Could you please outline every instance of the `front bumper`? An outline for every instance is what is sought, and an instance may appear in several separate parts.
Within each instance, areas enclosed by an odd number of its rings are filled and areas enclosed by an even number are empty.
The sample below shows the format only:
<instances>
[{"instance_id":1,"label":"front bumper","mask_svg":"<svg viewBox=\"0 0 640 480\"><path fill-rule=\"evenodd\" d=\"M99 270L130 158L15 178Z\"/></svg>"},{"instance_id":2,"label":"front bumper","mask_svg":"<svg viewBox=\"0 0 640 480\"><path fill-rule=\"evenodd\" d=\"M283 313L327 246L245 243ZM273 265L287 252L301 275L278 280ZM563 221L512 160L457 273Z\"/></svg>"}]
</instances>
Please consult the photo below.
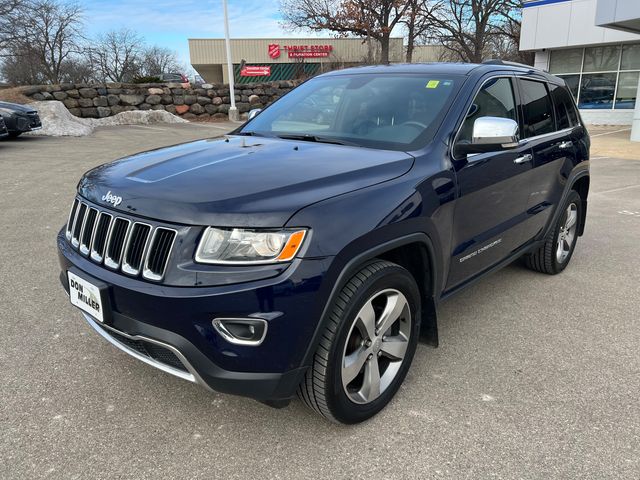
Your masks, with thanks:
<instances>
[{"instance_id":1,"label":"front bumper","mask_svg":"<svg viewBox=\"0 0 640 480\"><path fill-rule=\"evenodd\" d=\"M108 303L111 307L111 321L106 326L85 315L87 322L112 344L140 360L169 373L217 391L245 396L268 402L278 402L292 398L306 368L303 361L322 312L325 273L330 263L328 258L296 261L281 276L260 281L214 287L170 287L127 277L94 264L69 246L62 231L58 238L59 258L62 271L59 279L68 292L67 271L71 269L84 278L108 284ZM258 314L269 321L268 335L260 346L235 345L226 341L213 327L212 319L222 317L240 318Z\"/></svg>"}]
</instances>

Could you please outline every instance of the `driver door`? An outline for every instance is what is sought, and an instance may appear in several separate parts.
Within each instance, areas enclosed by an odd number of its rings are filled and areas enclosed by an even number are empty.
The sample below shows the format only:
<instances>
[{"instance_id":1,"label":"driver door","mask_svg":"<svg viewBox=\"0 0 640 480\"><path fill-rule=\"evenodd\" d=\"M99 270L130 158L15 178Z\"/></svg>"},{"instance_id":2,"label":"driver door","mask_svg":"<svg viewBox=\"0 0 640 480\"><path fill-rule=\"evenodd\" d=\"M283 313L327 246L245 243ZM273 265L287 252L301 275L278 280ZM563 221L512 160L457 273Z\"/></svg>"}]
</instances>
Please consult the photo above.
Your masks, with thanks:
<instances>
[{"instance_id":1,"label":"driver door","mask_svg":"<svg viewBox=\"0 0 640 480\"><path fill-rule=\"evenodd\" d=\"M456 202L452 234L452 247L450 267L446 290L450 290L497 264L506 258L523 243L523 224L527 217L526 213L529 190L527 183L532 166L531 150L527 145L519 144L516 148L472 155L457 155L455 146L453 163L457 178L458 198ZM515 80L511 77L493 77L484 81L475 96L455 142L471 142L475 121L482 117L495 117L511 119L520 124L515 92Z\"/></svg>"}]
</instances>

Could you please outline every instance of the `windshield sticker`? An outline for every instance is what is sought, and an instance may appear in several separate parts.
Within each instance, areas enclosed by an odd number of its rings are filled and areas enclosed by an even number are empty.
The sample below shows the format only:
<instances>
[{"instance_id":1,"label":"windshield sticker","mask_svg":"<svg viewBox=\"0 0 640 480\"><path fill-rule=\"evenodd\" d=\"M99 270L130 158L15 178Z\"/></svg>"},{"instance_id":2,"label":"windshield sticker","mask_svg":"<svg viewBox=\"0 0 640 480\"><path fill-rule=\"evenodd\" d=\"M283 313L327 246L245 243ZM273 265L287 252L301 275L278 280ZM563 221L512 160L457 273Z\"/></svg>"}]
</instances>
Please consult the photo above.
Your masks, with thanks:
<instances>
[{"instance_id":1,"label":"windshield sticker","mask_svg":"<svg viewBox=\"0 0 640 480\"><path fill-rule=\"evenodd\" d=\"M441 81L435 80L431 80L426 84L426 88L429 89L433 89L437 88L440 82Z\"/></svg>"}]
</instances>

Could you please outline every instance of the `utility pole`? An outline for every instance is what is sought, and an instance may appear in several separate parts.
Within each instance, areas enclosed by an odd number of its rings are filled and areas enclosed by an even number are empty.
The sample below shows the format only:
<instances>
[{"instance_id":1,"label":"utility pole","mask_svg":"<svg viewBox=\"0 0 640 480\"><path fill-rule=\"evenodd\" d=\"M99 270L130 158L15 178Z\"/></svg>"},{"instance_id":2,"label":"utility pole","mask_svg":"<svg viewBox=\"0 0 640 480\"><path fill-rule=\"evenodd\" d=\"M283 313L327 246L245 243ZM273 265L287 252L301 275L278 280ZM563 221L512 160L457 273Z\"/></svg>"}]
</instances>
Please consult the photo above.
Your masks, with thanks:
<instances>
[{"instance_id":1,"label":"utility pole","mask_svg":"<svg viewBox=\"0 0 640 480\"><path fill-rule=\"evenodd\" d=\"M227 0L222 0L224 15L225 39L229 85L231 106L229 112L229 120L234 121L239 121L239 115L235 101L235 82L231 53L230 39L228 15Z\"/></svg>"}]
</instances>

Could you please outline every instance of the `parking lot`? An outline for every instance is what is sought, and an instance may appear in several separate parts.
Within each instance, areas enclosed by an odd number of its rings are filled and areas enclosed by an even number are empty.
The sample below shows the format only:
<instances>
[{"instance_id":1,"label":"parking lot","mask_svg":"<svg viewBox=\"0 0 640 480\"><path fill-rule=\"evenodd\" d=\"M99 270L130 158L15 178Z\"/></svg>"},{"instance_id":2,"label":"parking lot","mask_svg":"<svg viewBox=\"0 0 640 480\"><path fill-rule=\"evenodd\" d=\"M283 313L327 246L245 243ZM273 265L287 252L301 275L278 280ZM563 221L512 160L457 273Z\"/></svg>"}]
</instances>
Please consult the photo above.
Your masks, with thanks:
<instances>
[{"instance_id":1,"label":"parking lot","mask_svg":"<svg viewBox=\"0 0 640 480\"><path fill-rule=\"evenodd\" d=\"M215 394L156 370L125 355L94 333L70 304L59 283L55 235L66 219L77 181L85 170L125 154L224 133L223 123L164 126L109 127L83 138L24 137L12 142L0 142L0 302L0 478L245 478L249 479L354 478L546 479L555 478L638 478L640 474L640 158L625 140L629 133L595 129L588 225L571 263L562 275L551 277L529 271L515 264L487 278L439 306L440 348L420 345L405 384L389 407L369 422L351 427L329 424L296 401L284 410L276 410L247 399Z\"/></svg>"}]
</instances>

